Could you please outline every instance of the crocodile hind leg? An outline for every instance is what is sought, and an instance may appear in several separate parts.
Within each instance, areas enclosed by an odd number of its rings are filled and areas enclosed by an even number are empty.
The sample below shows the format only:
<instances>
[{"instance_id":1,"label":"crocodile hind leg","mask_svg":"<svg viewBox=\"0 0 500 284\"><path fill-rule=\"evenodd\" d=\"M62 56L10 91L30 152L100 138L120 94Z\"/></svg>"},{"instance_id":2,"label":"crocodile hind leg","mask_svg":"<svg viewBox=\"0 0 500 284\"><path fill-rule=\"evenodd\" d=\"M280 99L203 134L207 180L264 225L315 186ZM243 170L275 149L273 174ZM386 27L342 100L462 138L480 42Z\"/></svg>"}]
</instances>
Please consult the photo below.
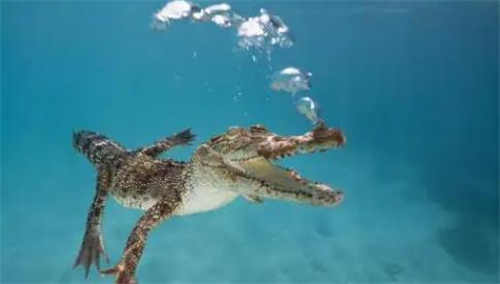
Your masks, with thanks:
<instances>
[{"instance_id":1,"label":"crocodile hind leg","mask_svg":"<svg viewBox=\"0 0 500 284\"><path fill-rule=\"evenodd\" d=\"M108 263L108 258L105 252L104 243L101 230L101 224L102 222L105 204L107 197L107 189L109 186L109 173L105 170L100 170L98 173L97 183L95 196L88 213L86 225L86 229L80 250L74 266L75 267L82 265L85 269L85 277L88 277L90 266L94 263L99 271L100 269L100 257L102 254Z\"/></svg>"},{"instance_id":2,"label":"crocodile hind leg","mask_svg":"<svg viewBox=\"0 0 500 284\"><path fill-rule=\"evenodd\" d=\"M129 284L136 283L135 276L136 269L141 257L150 231L172 215L173 211L178 207L181 201L179 196L174 193L170 196L159 201L153 206L147 210L145 214L141 217L129 236L125 249L120 261L113 268L102 271L103 274L113 274L117 276L116 283L121 284Z\"/></svg>"}]
</instances>

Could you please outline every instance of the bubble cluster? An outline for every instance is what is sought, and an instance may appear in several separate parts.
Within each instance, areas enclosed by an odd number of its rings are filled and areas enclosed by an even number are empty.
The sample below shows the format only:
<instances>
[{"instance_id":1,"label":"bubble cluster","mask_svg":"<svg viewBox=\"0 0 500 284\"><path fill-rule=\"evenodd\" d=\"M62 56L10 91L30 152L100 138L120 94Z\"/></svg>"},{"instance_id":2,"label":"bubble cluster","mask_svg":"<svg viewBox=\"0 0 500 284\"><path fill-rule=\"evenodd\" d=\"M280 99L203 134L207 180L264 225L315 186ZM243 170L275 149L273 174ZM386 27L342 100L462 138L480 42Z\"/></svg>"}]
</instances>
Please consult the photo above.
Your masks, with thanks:
<instances>
[{"instance_id":1,"label":"bubble cluster","mask_svg":"<svg viewBox=\"0 0 500 284\"><path fill-rule=\"evenodd\" d=\"M270 86L273 91L291 93L293 101L299 113L303 115L313 123L317 123L319 120L319 109L318 104L308 95L303 94L311 90L311 81L312 73L301 70L295 67L287 67L274 73L271 77L271 81Z\"/></svg>"},{"instance_id":2,"label":"bubble cluster","mask_svg":"<svg viewBox=\"0 0 500 284\"><path fill-rule=\"evenodd\" d=\"M297 108L298 112L302 114L313 123L317 123L319 120L319 108L316 102L311 98L307 96L299 99L297 103Z\"/></svg>"},{"instance_id":3,"label":"bubble cluster","mask_svg":"<svg viewBox=\"0 0 500 284\"><path fill-rule=\"evenodd\" d=\"M286 92L290 93L294 95L301 92L308 91L311 89L311 81L312 73L308 72L304 72L297 68L293 67L288 67L274 73L271 77L271 89L280 92Z\"/></svg>"},{"instance_id":4,"label":"bubble cluster","mask_svg":"<svg viewBox=\"0 0 500 284\"><path fill-rule=\"evenodd\" d=\"M238 44L241 48L248 49L254 49L261 52L270 53L275 47L284 48L289 48L293 46L294 42L293 38L288 28L280 17L271 14L262 8L259 16L249 18L240 25L238 29L238 35L239 39Z\"/></svg>"},{"instance_id":5,"label":"bubble cluster","mask_svg":"<svg viewBox=\"0 0 500 284\"><path fill-rule=\"evenodd\" d=\"M238 39L238 46L243 49L248 50L252 50L269 55L275 47L284 48L289 48L293 46L294 41L289 29L281 18L268 12L261 8L259 16L247 18L232 10L231 6L226 3L221 3L208 6L204 8L195 3L183 0L175 0L168 3L154 15L153 20L152 27L156 29L165 29L175 21L189 19L195 22L211 22L222 28L235 28Z\"/></svg>"},{"instance_id":6,"label":"bubble cluster","mask_svg":"<svg viewBox=\"0 0 500 284\"><path fill-rule=\"evenodd\" d=\"M154 14L152 27L156 29L167 29L174 21L188 20L195 22L210 22L224 29L233 28L236 34L239 48L253 52L250 57L256 63L258 54L265 54L270 61L272 51L276 48L291 48L294 44L294 39L289 28L279 16L270 13L264 9L260 9L259 15L247 18L234 11L230 5L226 3L215 4L203 7L193 2L182 0L174 0L167 3L164 7ZM270 87L273 91L290 93L298 112L315 124L320 120L318 104L308 95L303 94L311 90L311 80L312 74L295 67L287 67L271 75ZM192 55L196 58L196 52Z\"/></svg>"},{"instance_id":7,"label":"bubble cluster","mask_svg":"<svg viewBox=\"0 0 500 284\"><path fill-rule=\"evenodd\" d=\"M170 21L185 19L190 17L193 11L194 7L192 3L187 1L181 0L175 0L170 2L169 2L159 11L154 15L154 20L153 27L160 28L164 28L172 22Z\"/></svg>"},{"instance_id":8,"label":"bubble cluster","mask_svg":"<svg viewBox=\"0 0 500 284\"><path fill-rule=\"evenodd\" d=\"M197 21L208 22L210 21L222 28L227 28L231 27L238 26L245 20L243 16L240 15L236 12L231 10L231 5L224 3L219 4L215 4L207 7L203 9L199 8L193 15L193 19Z\"/></svg>"}]
</instances>

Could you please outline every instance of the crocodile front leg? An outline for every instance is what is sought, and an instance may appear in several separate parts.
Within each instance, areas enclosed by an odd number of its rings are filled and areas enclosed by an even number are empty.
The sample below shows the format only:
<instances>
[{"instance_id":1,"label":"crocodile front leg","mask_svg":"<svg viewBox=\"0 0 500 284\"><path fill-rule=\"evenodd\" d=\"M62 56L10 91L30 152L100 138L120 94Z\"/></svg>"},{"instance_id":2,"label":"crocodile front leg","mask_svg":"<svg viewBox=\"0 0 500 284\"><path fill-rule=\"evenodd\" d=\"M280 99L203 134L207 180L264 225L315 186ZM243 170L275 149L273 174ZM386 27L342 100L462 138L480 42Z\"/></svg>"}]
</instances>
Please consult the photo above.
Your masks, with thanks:
<instances>
[{"instance_id":1,"label":"crocodile front leg","mask_svg":"<svg viewBox=\"0 0 500 284\"><path fill-rule=\"evenodd\" d=\"M90 266L94 263L99 271L100 269L100 256L103 255L108 263L108 258L105 252L104 243L101 231L101 227L106 199L107 199L107 190L110 180L108 170L99 170L98 174L96 190L95 196L87 217L86 229L80 250L77 258L74 267L81 265L85 268L85 277L88 277Z\"/></svg>"},{"instance_id":2,"label":"crocodile front leg","mask_svg":"<svg viewBox=\"0 0 500 284\"><path fill-rule=\"evenodd\" d=\"M137 151L141 153L149 156L155 158L172 148L176 146L183 145L188 145L197 137L191 132L190 128L185 130L164 139L157 141L152 145L138 150Z\"/></svg>"},{"instance_id":3,"label":"crocodile front leg","mask_svg":"<svg viewBox=\"0 0 500 284\"><path fill-rule=\"evenodd\" d=\"M135 276L136 269L142 255L147 239L149 232L172 215L173 211L180 205L181 201L180 196L173 192L169 197L161 200L149 209L146 212L140 219L132 231L128 239L127 244L121 259L113 268L100 272L106 274L112 274L117 275L116 283L121 284L129 284L136 283Z\"/></svg>"}]
</instances>

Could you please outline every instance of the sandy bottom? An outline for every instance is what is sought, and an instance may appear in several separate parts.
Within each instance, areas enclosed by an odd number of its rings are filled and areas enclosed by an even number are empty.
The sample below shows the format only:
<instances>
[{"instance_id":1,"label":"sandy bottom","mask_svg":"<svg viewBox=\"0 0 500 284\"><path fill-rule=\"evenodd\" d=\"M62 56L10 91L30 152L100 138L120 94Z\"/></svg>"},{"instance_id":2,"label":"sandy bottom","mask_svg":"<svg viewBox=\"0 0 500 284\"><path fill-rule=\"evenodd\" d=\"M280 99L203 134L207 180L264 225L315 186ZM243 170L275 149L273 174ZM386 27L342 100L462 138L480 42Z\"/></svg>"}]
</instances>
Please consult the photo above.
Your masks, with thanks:
<instances>
[{"instance_id":1,"label":"sandy bottom","mask_svg":"<svg viewBox=\"0 0 500 284\"><path fill-rule=\"evenodd\" d=\"M172 219L152 233L138 272L141 283L184 282L338 282L346 283L405 282L445 282L493 282L498 280L498 242L498 228L478 219L472 228L461 214L446 208L433 197L425 186L412 180L413 170L391 164L393 169L398 168L401 174L389 180L383 170L374 171L382 165L368 161L325 167L324 161L314 167L298 167L305 176L341 185L346 194L345 202L337 208L320 208L265 200L263 204L253 204L241 199L219 210L208 213ZM69 215L62 211L41 211L37 213L40 223L30 228L20 223L17 228L26 233L13 238L9 233L9 226L14 226L9 215L2 214L2 232L6 237L2 244L2 269L9 272L1 277L7 282L74 283L110 282L93 271L88 281L83 280L83 271L71 268L80 244L87 203L80 201L77 209L69 210L70 204L57 204L54 199L54 207L67 207ZM107 209L104 230L107 249L113 263L118 259L128 234L141 212L126 210L112 200ZM92 196L90 190L78 195L88 202ZM22 207L12 213L22 214ZM301 163L299 158L289 164ZM313 160L325 160L315 156Z\"/></svg>"}]
</instances>

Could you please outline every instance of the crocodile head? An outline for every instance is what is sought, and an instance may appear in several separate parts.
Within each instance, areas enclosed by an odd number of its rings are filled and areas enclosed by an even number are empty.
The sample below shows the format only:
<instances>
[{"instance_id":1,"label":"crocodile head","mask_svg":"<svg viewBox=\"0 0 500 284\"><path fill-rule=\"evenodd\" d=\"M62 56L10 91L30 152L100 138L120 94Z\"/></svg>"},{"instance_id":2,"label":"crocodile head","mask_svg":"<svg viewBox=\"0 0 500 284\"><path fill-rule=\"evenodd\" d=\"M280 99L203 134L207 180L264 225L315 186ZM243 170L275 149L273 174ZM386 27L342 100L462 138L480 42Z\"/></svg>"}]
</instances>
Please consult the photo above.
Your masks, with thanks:
<instances>
[{"instance_id":1,"label":"crocodile head","mask_svg":"<svg viewBox=\"0 0 500 284\"><path fill-rule=\"evenodd\" d=\"M264 126L258 125L252 126L247 129L239 127L233 127L221 135L214 137L199 147L192 161L210 169L219 179L223 179L230 184L233 190L252 200L260 200L266 198L277 199L326 206L332 206L341 202L343 198L342 191L333 190L330 186L301 177L297 172L278 165L276 161L283 158L301 153L311 153L340 147L345 143L346 139L340 130L329 128L321 121L313 130L302 135L294 136L281 136L267 130Z\"/></svg>"}]
</instances>

